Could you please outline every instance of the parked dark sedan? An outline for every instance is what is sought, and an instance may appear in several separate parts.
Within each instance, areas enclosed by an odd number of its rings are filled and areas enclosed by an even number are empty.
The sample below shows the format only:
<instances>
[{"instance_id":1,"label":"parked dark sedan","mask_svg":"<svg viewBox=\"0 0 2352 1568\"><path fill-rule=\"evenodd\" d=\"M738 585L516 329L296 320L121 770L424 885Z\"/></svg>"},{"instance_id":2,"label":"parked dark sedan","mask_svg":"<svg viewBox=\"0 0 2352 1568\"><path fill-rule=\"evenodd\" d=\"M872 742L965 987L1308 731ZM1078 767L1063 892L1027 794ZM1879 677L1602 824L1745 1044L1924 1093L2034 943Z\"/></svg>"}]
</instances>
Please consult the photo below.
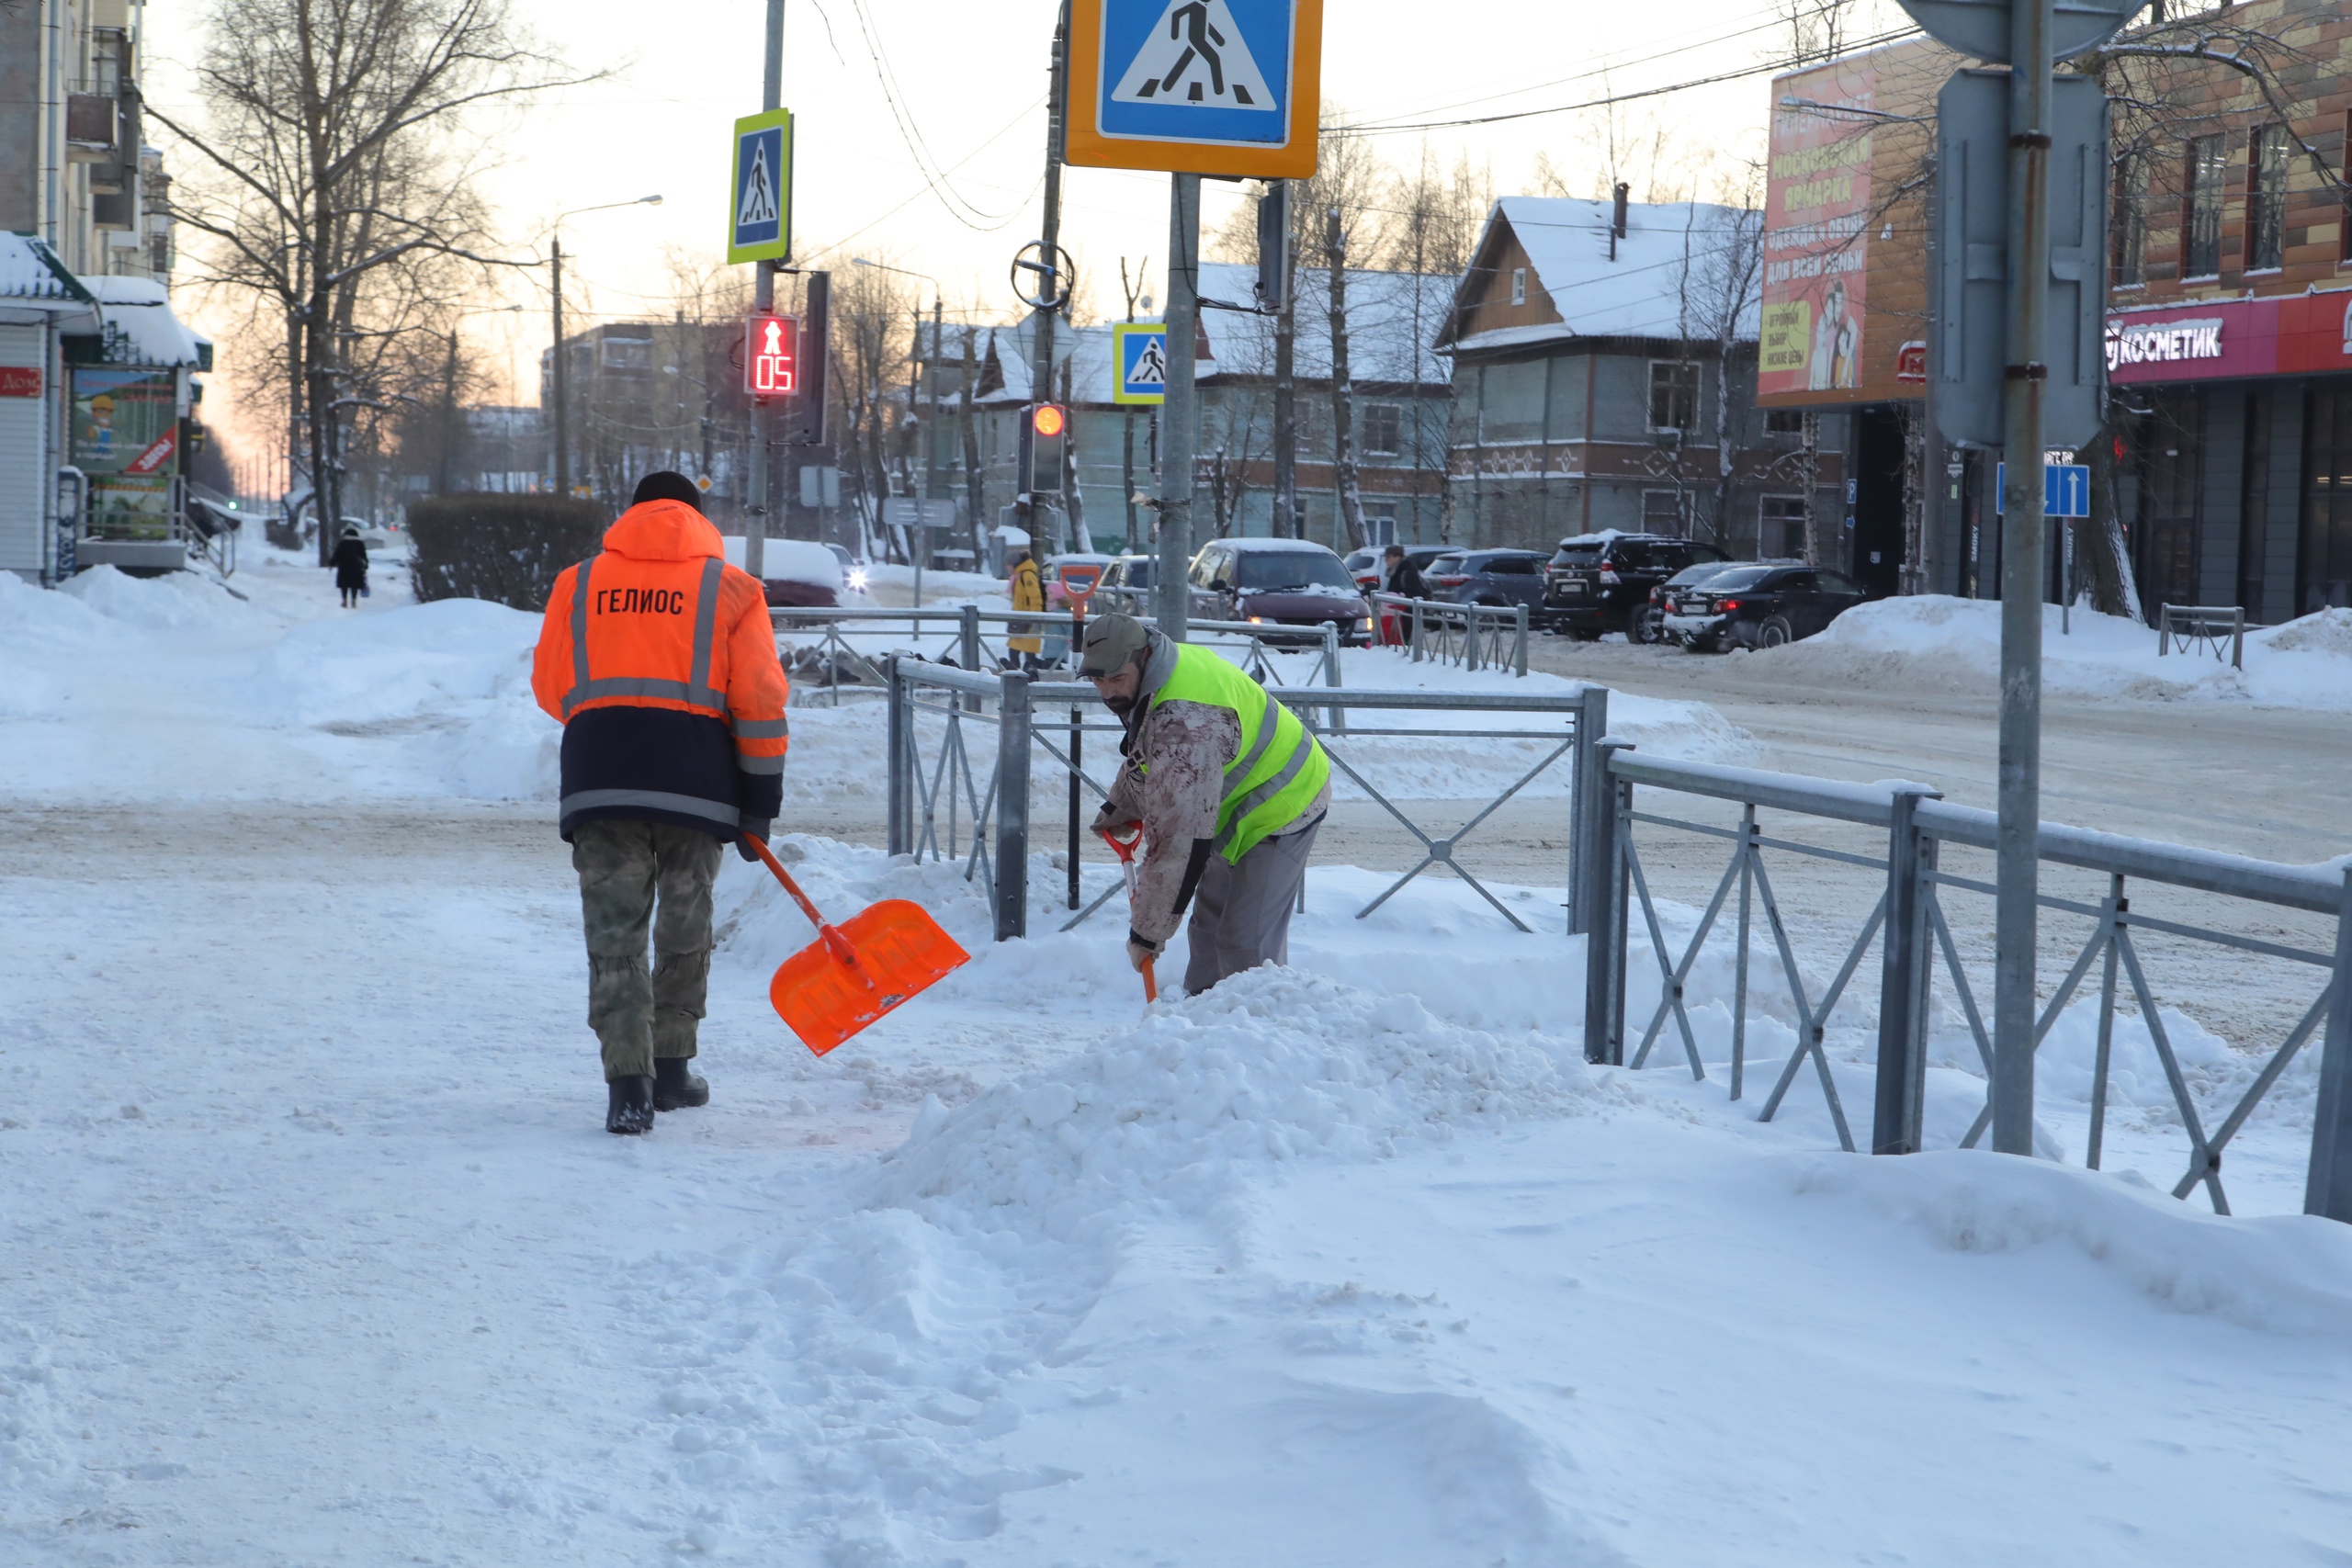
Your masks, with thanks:
<instances>
[{"instance_id":1,"label":"parked dark sedan","mask_svg":"<svg viewBox=\"0 0 2352 1568\"><path fill-rule=\"evenodd\" d=\"M1865 601L1864 590L1851 580L1830 569L1801 566L1742 566L1679 594L1666 620L1666 629L1692 651L1724 651L1735 647L1770 649L1815 634L1846 611Z\"/></svg>"},{"instance_id":2,"label":"parked dark sedan","mask_svg":"<svg viewBox=\"0 0 2352 1568\"><path fill-rule=\"evenodd\" d=\"M1628 631L1629 640L1637 643L1653 643L1671 639L1664 627L1674 597L1724 573L1758 562L1707 561L1689 566L1652 589L1648 605L1634 618Z\"/></svg>"},{"instance_id":3,"label":"parked dark sedan","mask_svg":"<svg viewBox=\"0 0 2352 1568\"><path fill-rule=\"evenodd\" d=\"M1532 613L1541 607L1544 584L1543 571L1546 558L1542 552L1521 549L1484 549L1438 557L1422 571L1432 598L1454 603L1499 606L1526 604Z\"/></svg>"},{"instance_id":4,"label":"parked dark sedan","mask_svg":"<svg viewBox=\"0 0 2352 1568\"><path fill-rule=\"evenodd\" d=\"M1545 624L1580 640L1597 640L1607 632L1629 630L1637 614L1647 605L1653 587L1696 562L1725 560L1724 551L1692 540L1663 536L1604 533L1564 539L1545 570L1542 618Z\"/></svg>"},{"instance_id":5,"label":"parked dark sedan","mask_svg":"<svg viewBox=\"0 0 2352 1568\"><path fill-rule=\"evenodd\" d=\"M1368 633L1370 608L1340 558L1325 547L1306 541L1259 537L1215 540L1200 548L1190 570L1193 614L1201 619L1250 622L1300 629L1299 641L1320 640L1323 625L1336 626L1343 640L1359 641Z\"/></svg>"}]
</instances>

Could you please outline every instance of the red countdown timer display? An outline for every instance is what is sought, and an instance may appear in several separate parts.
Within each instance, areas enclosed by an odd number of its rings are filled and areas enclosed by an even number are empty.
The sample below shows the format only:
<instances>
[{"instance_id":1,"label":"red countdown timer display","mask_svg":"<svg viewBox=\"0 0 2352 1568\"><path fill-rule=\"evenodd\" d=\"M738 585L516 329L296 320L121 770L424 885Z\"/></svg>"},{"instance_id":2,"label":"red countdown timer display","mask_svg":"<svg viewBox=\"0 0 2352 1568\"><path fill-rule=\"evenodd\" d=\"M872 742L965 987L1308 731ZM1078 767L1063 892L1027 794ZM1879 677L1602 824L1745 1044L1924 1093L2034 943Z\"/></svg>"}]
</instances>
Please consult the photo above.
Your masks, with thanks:
<instances>
[{"instance_id":1,"label":"red countdown timer display","mask_svg":"<svg viewBox=\"0 0 2352 1568\"><path fill-rule=\"evenodd\" d=\"M799 324L795 317L756 313L747 317L744 358L746 393L762 398L789 396L797 391Z\"/></svg>"}]
</instances>

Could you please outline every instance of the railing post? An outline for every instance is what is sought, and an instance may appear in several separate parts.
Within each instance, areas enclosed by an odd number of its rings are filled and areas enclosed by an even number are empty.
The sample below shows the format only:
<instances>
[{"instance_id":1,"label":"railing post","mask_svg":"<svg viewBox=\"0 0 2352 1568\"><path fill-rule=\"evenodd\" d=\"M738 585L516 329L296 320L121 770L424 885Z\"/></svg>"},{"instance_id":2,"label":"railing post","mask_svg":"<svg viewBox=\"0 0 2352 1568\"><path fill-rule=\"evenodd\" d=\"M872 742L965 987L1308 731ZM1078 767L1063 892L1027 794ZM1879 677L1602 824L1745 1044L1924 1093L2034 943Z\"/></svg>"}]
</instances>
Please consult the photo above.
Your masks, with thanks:
<instances>
[{"instance_id":1,"label":"railing post","mask_svg":"<svg viewBox=\"0 0 2352 1568\"><path fill-rule=\"evenodd\" d=\"M1515 605L1514 670L1517 677L1523 678L1528 674L1528 642L1530 625L1530 610L1523 602Z\"/></svg>"},{"instance_id":2,"label":"railing post","mask_svg":"<svg viewBox=\"0 0 2352 1568\"><path fill-rule=\"evenodd\" d=\"M2352 866L2346 866L2339 907L2338 926L2313 1122L2304 1213L2352 1224Z\"/></svg>"},{"instance_id":3,"label":"railing post","mask_svg":"<svg viewBox=\"0 0 2352 1568\"><path fill-rule=\"evenodd\" d=\"M1402 607L1410 612L1410 626L1408 637L1411 661L1417 664L1423 660L1424 632L1420 601L1408 599L1403 601Z\"/></svg>"},{"instance_id":4,"label":"railing post","mask_svg":"<svg viewBox=\"0 0 2352 1568\"><path fill-rule=\"evenodd\" d=\"M910 853L913 846L911 814L911 703L900 673L899 654L887 655L883 666L888 680L887 747L888 805L887 833L888 852L893 856Z\"/></svg>"},{"instance_id":5,"label":"railing post","mask_svg":"<svg viewBox=\"0 0 2352 1568\"><path fill-rule=\"evenodd\" d=\"M1920 1151L1928 978L1933 970L1928 938L1925 870L1930 844L1917 826L1917 808L1922 798L1939 798L1939 792L1901 787L1892 796L1885 920L1882 937L1883 966L1872 1149L1873 1154L1907 1154Z\"/></svg>"},{"instance_id":6,"label":"railing post","mask_svg":"<svg viewBox=\"0 0 2352 1568\"><path fill-rule=\"evenodd\" d=\"M1484 667L1483 651L1481 645L1481 615L1478 606L1464 606L1465 623L1465 653L1464 666L1466 670L1475 671Z\"/></svg>"},{"instance_id":7,"label":"railing post","mask_svg":"<svg viewBox=\"0 0 2352 1568\"><path fill-rule=\"evenodd\" d=\"M1622 1066L1623 1059L1623 1011L1625 886L1618 836L1628 829L1632 784L1609 774L1608 764L1615 750L1632 749L1628 743L1603 739L1594 750L1597 786L1587 792L1591 818L1583 854L1587 920L1585 1052L1588 1062Z\"/></svg>"},{"instance_id":8,"label":"railing post","mask_svg":"<svg viewBox=\"0 0 2352 1568\"><path fill-rule=\"evenodd\" d=\"M1602 782L1598 748L1607 732L1608 688L1587 685L1582 691L1572 756L1570 856L1567 898L1568 907L1567 935L1580 934L1589 929L1587 912L1588 874L1595 855L1602 852L1596 812Z\"/></svg>"},{"instance_id":9,"label":"railing post","mask_svg":"<svg viewBox=\"0 0 2352 1568\"><path fill-rule=\"evenodd\" d=\"M1336 624L1327 622L1324 626L1324 666L1325 684L1331 689L1340 689L1342 682L1339 664L1340 634ZM1334 734L1346 734L1345 708L1335 706L1326 710L1327 728Z\"/></svg>"},{"instance_id":10,"label":"railing post","mask_svg":"<svg viewBox=\"0 0 2352 1568\"><path fill-rule=\"evenodd\" d=\"M977 604L967 604L961 606L961 654L964 669L977 671L979 668L980 652L979 611Z\"/></svg>"},{"instance_id":11,"label":"railing post","mask_svg":"<svg viewBox=\"0 0 2352 1568\"><path fill-rule=\"evenodd\" d=\"M1031 739L1030 679L1023 671L1006 671L1001 677L998 766L995 805L996 821L994 864L994 936L1000 942L1026 937L1026 911Z\"/></svg>"}]
</instances>

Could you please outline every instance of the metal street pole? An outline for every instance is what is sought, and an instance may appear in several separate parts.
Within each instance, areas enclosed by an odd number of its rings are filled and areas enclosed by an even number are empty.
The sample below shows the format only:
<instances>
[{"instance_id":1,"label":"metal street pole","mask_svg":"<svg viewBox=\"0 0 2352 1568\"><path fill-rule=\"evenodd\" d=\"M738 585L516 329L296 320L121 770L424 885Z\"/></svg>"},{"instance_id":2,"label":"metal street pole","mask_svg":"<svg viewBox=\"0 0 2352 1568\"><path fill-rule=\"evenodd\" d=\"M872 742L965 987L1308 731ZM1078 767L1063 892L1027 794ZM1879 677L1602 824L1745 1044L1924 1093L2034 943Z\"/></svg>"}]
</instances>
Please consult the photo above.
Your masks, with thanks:
<instances>
[{"instance_id":1,"label":"metal street pole","mask_svg":"<svg viewBox=\"0 0 2352 1568\"><path fill-rule=\"evenodd\" d=\"M771 498L775 491L773 471L775 454L773 400L754 399L751 412L752 464L748 479L744 556L744 570L756 581L763 581L764 549ZM762 109L771 111L781 107L781 77L785 21L785 0L766 0ZM754 310L764 313L774 310L778 263L764 259L755 264Z\"/></svg>"},{"instance_id":2,"label":"metal street pole","mask_svg":"<svg viewBox=\"0 0 2352 1568\"><path fill-rule=\"evenodd\" d=\"M553 399L554 402L553 466L554 490L558 496L569 497L568 434L566 385L567 354L562 318L562 258L560 233L551 239L553 337Z\"/></svg>"},{"instance_id":3,"label":"metal street pole","mask_svg":"<svg viewBox=\"0 0 2352 1568\"><path fill-rule=\"evenodd\" d=\"M1039 258L1050 307L1035 310L1035 355L1031 402L1049 400L1051 393L1056 317L1061 307L1069 282L1060 275L1058 238L1061 172L1068 96L1069 0L1062 0L1053 41L1048 108L1048 130ZM1055 524L1055 549L1058 553L1066 545L1061 534L1067 504ZM1034 525L1041 502L1033 502L1031 519Z\"/></svg>"},{"instance_id":4,"label":"metal street pole","mask_svg":"<svg viewBox=\"0 0 2352 1568\"><path fill-rule=\"evenodd\" d=\"M922 521L917 531L914 581L914 607L919 611L922 605L922 573L930 549L931 504L938 495L939 419L940 413L938 362L943 342L943 301L935 290L931 344L923 364L930 386L929 416L922 425L925 447L925 461Z\"/></svg>"},{"instance_id":5,"label":"metal street pole","mask_svg":"<svg viewBox=\"0 0 2352 1568\"><path fill-rule=\"evenodd\" d=\"M1178 172L1172 175L1166 321L1167 364L1163 411L1158 560L1153 575L1160 630L1179 643L1187 639L1194 453L1198 429L1194 353L1198 304L1198 243L1201 175Z\"/></svg>"},{"instance_id":6,"label":"metal street pole","mask_svg":"<svg viewBox=\"0 0 2352 1568\"><path fill-rule=\"evenodd\" d=\"M2033 1150L2041 679L2043 586L2043 395L2049 368L2041 360L2049 276L2052 0L2011 0L2010 20L2007 287L2003 429L2006 467L2001 570L2002 625L1996 852L1996 954L1991 1138L1996 1151L2030 1156Z\"/></svg>"}]
</instances>

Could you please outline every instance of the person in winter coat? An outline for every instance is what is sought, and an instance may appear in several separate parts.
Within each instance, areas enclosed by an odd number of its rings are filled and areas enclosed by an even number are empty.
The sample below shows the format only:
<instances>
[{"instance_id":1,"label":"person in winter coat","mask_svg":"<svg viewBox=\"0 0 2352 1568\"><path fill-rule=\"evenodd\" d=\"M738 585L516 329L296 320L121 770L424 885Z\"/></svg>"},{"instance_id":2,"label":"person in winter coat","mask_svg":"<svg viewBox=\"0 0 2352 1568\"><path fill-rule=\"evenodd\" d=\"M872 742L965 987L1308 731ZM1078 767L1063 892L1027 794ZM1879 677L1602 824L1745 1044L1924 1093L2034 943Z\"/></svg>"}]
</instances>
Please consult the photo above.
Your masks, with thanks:
<instances>
[{"instance_id":1,"label":"person in winter coat","mask_svg":"<svg viewBox=\"0 0 2352 1568\"><path fill-rule=\"evenodd\" d=\"M761 583L724 561L721 536L698 511L700 491L683 475L659 471L639 481L632 504L603 536L603 551L562 572L550 594L534 661L533 690L542 708L562 724L559 820L580 879L590 975L588 1022L599 1039L608 1091L607 1131L627 1135L650 1132L657 1112L707 1104L710 1087L692 1072L713 943L712 888L727 843L752 861L780 809L788 690Z\"/></svg>"},{"instance_id":2,"label":"person in winter coat","mask_svg":"<svg viewBox=\"0 0 2352 1568\"><path fill-rule=\"evenodd\" d=\"M1228 976L1287 959L1287 931L1314 839L1330 804L1329 761L1296 716L1232 663L1203 647L1177 644L1123 613L1089 620L1081 635L1079 666L1125 727L1121 767L1093 828L1115 833L1140 823L1147 840L1131 904L1127 953L1137 971L1165 949L1191 905L1184 989L1197 995Z\"/></svg>"},{"instance_id":3,"label":"person in winter coat","mask_svg":"<svg viewBox=\"0 0 2352 1568\"><path fill-rule=\"evenodd\" d=\"M343 608L356 607L367 586L369 559L366 545L356 526L345 525L331 558Z\"/></svg>"},{"instance_id":4,"label":"person in winter coat","mask_svg":"<svg viewBox=\"0 0 2352 1568\"><path fill-rule=\"evenodd\" d=\"M1017 612L1043 612L1046 607L1040 570L1029 547L1017 547L1011 576L1012 608ZM1033 671L1039 667L1042 640L1038 635L1007 637L1006 646L1009 653L1020 655L1019 665Z\"/></svg>"},{"instance_id":5,"label":"person in winter coat","mask_svg":"<svg viewBox=\"0 0 2352 1568\"><path fill-rule=\"evenodd\" d=\"M1384 592L1418 601L1429 597L1426 584L1420 573L1406 556L1401 546L1392 543L1385 550L1384 564L1386 573ZM1402 624L1404 617L1392 611L1382 616L1382 636L1384 643L1395 645L1403 640Z\"/></svg>"}]
</instances>

